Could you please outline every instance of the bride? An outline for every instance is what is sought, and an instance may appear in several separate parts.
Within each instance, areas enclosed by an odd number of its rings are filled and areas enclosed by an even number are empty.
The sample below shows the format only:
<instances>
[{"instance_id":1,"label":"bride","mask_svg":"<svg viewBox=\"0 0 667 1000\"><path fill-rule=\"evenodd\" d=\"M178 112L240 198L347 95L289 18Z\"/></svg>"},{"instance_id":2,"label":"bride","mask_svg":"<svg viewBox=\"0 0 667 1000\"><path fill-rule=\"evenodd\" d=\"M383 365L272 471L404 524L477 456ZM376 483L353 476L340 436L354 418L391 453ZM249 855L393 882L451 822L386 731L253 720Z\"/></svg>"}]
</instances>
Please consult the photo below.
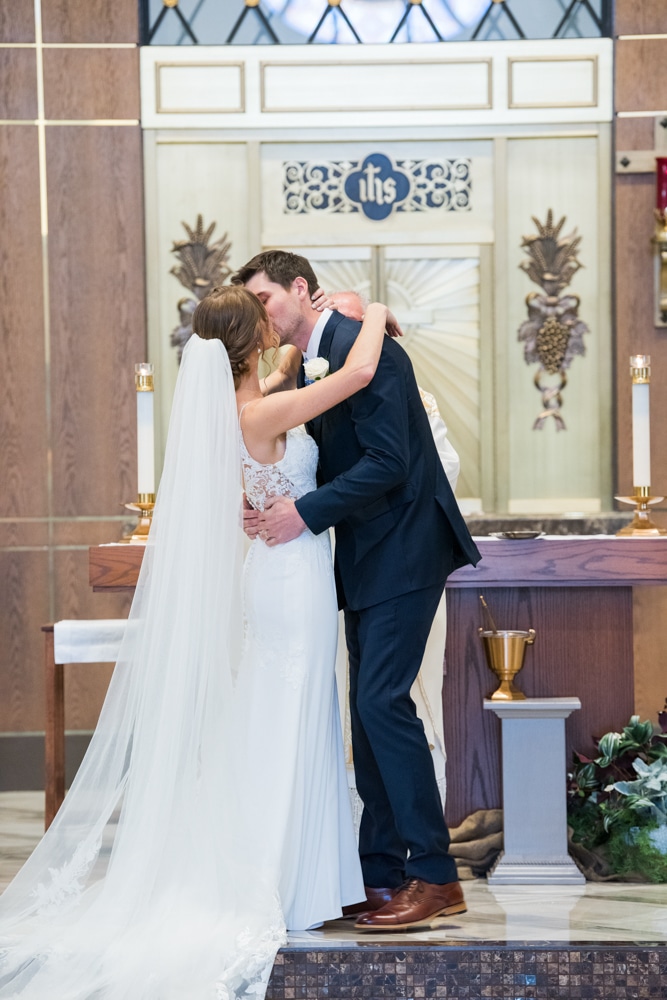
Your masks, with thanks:
<instances>
[{"instance_id":1,"label":"bride","mask_svg":"<svg viewBox=\"0 0 667 1000\"><path fill-rule=\"evenodd\" d=\"M90 747L59 813L35 851L0 899L0 998L78 1000L235 1000L261 997L286 930L308 927L340 915L341 907L364 897L349 810L334 682L337 615L328 535L305 534L281 547L254 541L241 585L241 490L257 508L270 493L297 497L315 487L316 447L300 425L368 385L377 364L387 318L386 307L373 303L344 368L302 389L262 395L257 370L259 358L275 342L263 305L243 287L218 288L198 305L177 381L162 477L151 530L121 652ZM291 355L269 388L282 388L300 358Z\"/></svg>"}]
</instances>

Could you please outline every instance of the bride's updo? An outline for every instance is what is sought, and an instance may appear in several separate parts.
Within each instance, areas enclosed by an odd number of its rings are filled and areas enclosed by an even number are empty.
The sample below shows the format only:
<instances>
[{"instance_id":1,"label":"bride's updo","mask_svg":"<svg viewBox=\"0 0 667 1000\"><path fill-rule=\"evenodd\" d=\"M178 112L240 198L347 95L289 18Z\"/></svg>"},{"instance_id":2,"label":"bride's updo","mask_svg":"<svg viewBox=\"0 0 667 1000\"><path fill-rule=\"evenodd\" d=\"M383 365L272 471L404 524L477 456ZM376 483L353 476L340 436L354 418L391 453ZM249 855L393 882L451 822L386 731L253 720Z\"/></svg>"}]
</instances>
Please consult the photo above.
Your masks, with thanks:
<instances>
[{"instance_id":1,"label":"bride's updo","mask_svg":"<svg viewBox=\"0 0 667 1000\"><path fill-rule=\"evenodd\" d=\"M249 370L248 358L260 348L262 352L268 345L270 334L270 322L264 306L258 298L244 287L231 285L216 287L198 304L193 313L192 322L193 333L206 340L219 339L226 348L236 389L242 378Z\"/></svg>"}]
</instances>

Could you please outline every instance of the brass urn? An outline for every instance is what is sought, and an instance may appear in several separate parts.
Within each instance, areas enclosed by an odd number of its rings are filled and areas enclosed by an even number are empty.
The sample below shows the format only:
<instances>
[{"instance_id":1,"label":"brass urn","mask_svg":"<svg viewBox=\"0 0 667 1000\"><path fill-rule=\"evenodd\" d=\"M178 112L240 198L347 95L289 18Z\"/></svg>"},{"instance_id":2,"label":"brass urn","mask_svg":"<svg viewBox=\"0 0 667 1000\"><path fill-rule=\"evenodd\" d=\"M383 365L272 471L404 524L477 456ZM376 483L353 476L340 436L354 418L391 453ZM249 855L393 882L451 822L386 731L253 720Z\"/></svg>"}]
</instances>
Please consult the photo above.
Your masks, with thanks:
<instances>
[{"instance_id":1,"label":"brass urn","mask_svg":"<svg viewBox=\"0 0 667 1000\"><path fill-rule=\"evenodd\" d=\"M534 629L523 630L487 630L479 627L479 634L482 640L488 666L496 674L500 681L500 685L490 696L491 700L506 701L525 700L526 696L514 684L514 679L523 666L526 646L534 643L536 634Z\"/></svg>"}]
</instances>

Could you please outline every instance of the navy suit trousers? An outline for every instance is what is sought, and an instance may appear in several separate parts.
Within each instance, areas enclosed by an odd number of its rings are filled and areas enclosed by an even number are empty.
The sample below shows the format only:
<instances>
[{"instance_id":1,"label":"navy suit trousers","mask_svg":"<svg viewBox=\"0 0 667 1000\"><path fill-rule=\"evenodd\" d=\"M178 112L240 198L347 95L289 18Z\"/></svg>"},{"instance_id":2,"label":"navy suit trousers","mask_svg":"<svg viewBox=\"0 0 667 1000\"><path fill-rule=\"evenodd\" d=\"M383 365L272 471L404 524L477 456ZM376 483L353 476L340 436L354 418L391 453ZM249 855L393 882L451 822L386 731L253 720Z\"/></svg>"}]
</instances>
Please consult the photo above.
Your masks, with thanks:
<instances>
[{"instance_id":1,"label":"navy suit trousers","mask_svg":"<svg viewBox=\"0 0 667 1000\"><path fill-rule=\"evenodd\" d=\"M450 840L439 796L430 749L409 691L419 670L434 615L444 587L443 583L399 596L358 611L344 610L350 672L350 703L353 750L357 788L364 805L360 831L360 855L365 884L372 887L397 887L405 878L416 877L431 883L445 883L457 880L455 861L447 854Z\"/></svg>"}]
</instances>

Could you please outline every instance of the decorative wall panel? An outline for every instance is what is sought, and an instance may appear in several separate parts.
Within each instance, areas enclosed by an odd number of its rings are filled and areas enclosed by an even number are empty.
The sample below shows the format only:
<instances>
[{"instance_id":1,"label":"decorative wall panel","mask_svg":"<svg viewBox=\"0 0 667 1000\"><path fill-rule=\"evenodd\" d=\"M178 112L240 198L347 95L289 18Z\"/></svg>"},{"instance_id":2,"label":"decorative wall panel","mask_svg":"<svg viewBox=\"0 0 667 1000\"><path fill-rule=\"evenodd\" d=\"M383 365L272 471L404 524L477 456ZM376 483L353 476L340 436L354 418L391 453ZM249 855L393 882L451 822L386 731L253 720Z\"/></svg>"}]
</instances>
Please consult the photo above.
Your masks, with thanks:
<instances>
[{"instance_id":1,"label":"decorative wall panel","mask_svg":"<svg viewBox=\"0 0 667 1000\"><path fill-rule=\"evenodd\" d=\"M58 515L119 514L119 503L136 495L134 439L136 424L135 409L134 364L144 359L143 204L141 186L141 147L138 127L83 127L50 128L47 134L52 380L54 511Z\"/></svg>"},{"instance_id":2,"label":"decorative wall panel","mask_svg":"<svg viewBox=\"0 0 667 1000\"><path fill-rule=\"evenodd\" d=\"M51 119L138 119L140 103L136 85L136 76L138 69L138 50L131 48L104 49L100 48L61 49L53 48L44 50L45 115Z\"/></svg>"},{"instance_id":3,"label":"decorative wall panel","mask_svg":"<svg viewBox=\"0 0 667 1000\"><path fill-rule=\"evenodd\" d=\"M322 46L236 46L222 50L245 65L245 103L233 125L248 128L338 127L424 127L430 136L437 127L511 124L608 121L612 114L612 43L604 37L521 42L485 41L413 46L407 59L404 45L335 45L335 60L324 58ZM142 122L145 128L228 128L230 102L235 109L234 84L229 95L220 84L220 70L211 57L213 49L202 46L169 47L147 46L141 49L142 97ZM157 65L180 66L179 87L185 96L190 90L200 95L198 104L175 95L176 103L168 103L158 95ZM565 60L566 73L540 65L551 60ZM510 75L515 73L518 90L510 100ZM519 55L532 65L512 68ZM193 108L185 123L183 107Z\"/></svg>"},{"instance_id":4,"label":"decorative wall panel","mask_svg":"<svg viewBox=\"0 0 667 1000\"><path fill-rule=\"evenodd\" d=\"M420 61L417 73L414 61L393 58L384 63L363 61L331 62L318 60L316 74L312 62L277 63L265 62L261 67L262 110L266 112L359 111L395 111L425 108L437 110L456 109L482 109L491 107L491 60L451 60L445 58L435 62Z\"/></svg>"},{"instance_id":5,"label":"decorative wall panel","mask_svg":"<svg viewBox=\"0 0 667 1000\"><path fill-rule=\"evenodd\" d=\"M597 105L597 86L598 82L597 61L595 57L584 57L577 59L553 57L537 59L525 58L510 58L510 65L508 107L513 108L554 108L593 107Z\"/></svg>"},{"instance_id":6,"label":"decorative wall panel","mask_svg":"<svg viewBox=\"0 0 667 1000\"><path fill-rule=\"evenodd\" d=\"M244 63L211 61L203 64L182 64L156 63L156 105L158 114L237 113L245 111Z\"/></svg>"},{"instance_id":7,"label":"decorative wall panel","mask_svg":"<svg viewBox=\"0 0 667 1000\"><path fill-rule=\"evenodd\" d=\"M602 483L600 459L610 390L604 371L611 341L609 301L601 313L598 299L601 281L607 283L605 251L600 234L599 173L604 167L597 138L586 136L554 139L512 139L508 141L507 180L507 204L511 207L507 221L507 243L503 251L507 268L508 313L506 321L499 320L505 331L509 406L498 413L497 429L506 438L508 453L508 506L511 513L582 511L595 512L606 508L609 501ZM550 425L537 432L532 427L542 402L532 380L537 367L526 364L517 331L527 317L525 297L534 288L519 265L524 255L521 249L522 236L535 231L530 217L544 218L551 207L556 219L567 216L563 236L576 228L582 239L579 255L585 266L575 276L567 291L580 297L579 315L584 319L595 316L593 333L586 338L586 353L569 372L562 413L568 430L558 432ZM608 218L603 217L602 224L608 226Z\"/></svg>"},{"instance_id":8,"label":"decorative wall panel","mask_svg":"<svg viewBox=\"0 0 667 1000\"><path fill-rule=\"evenodd\" d=\"M253 242L249 219L259 211L258 196L252 182L252 159L245 143L224 141L217 132L209 136L177 134L157 138L148 136L147 172L151 179L147 186L147 262L149 279L150 357L156 367L156 450L161 463L173 392L178 371L176 350L169 343L171 331L179 324L178 301L189 293L170 272L177 260L171 252L173 242L184 236L183 221L194 227L198 213L202 214L205 227L216 221L213 241L227 233L231 242L229 266L236 270L258 249Z\"/></svg>"},{"instance_id":9,"label":"decorative wall panel","mask_svg":"<svg viewBox=\"0 0 667 1000\"><path fill-rule=\"evenodd\" d=\"M485 243L493 240L493 176L492 147L490 141L398 141L394 140L349 142L341 138L338 142L266 142L261 145L262 186L262 241L264 245L356 244L415 243Z\"/></svg>"}]
</instances>

